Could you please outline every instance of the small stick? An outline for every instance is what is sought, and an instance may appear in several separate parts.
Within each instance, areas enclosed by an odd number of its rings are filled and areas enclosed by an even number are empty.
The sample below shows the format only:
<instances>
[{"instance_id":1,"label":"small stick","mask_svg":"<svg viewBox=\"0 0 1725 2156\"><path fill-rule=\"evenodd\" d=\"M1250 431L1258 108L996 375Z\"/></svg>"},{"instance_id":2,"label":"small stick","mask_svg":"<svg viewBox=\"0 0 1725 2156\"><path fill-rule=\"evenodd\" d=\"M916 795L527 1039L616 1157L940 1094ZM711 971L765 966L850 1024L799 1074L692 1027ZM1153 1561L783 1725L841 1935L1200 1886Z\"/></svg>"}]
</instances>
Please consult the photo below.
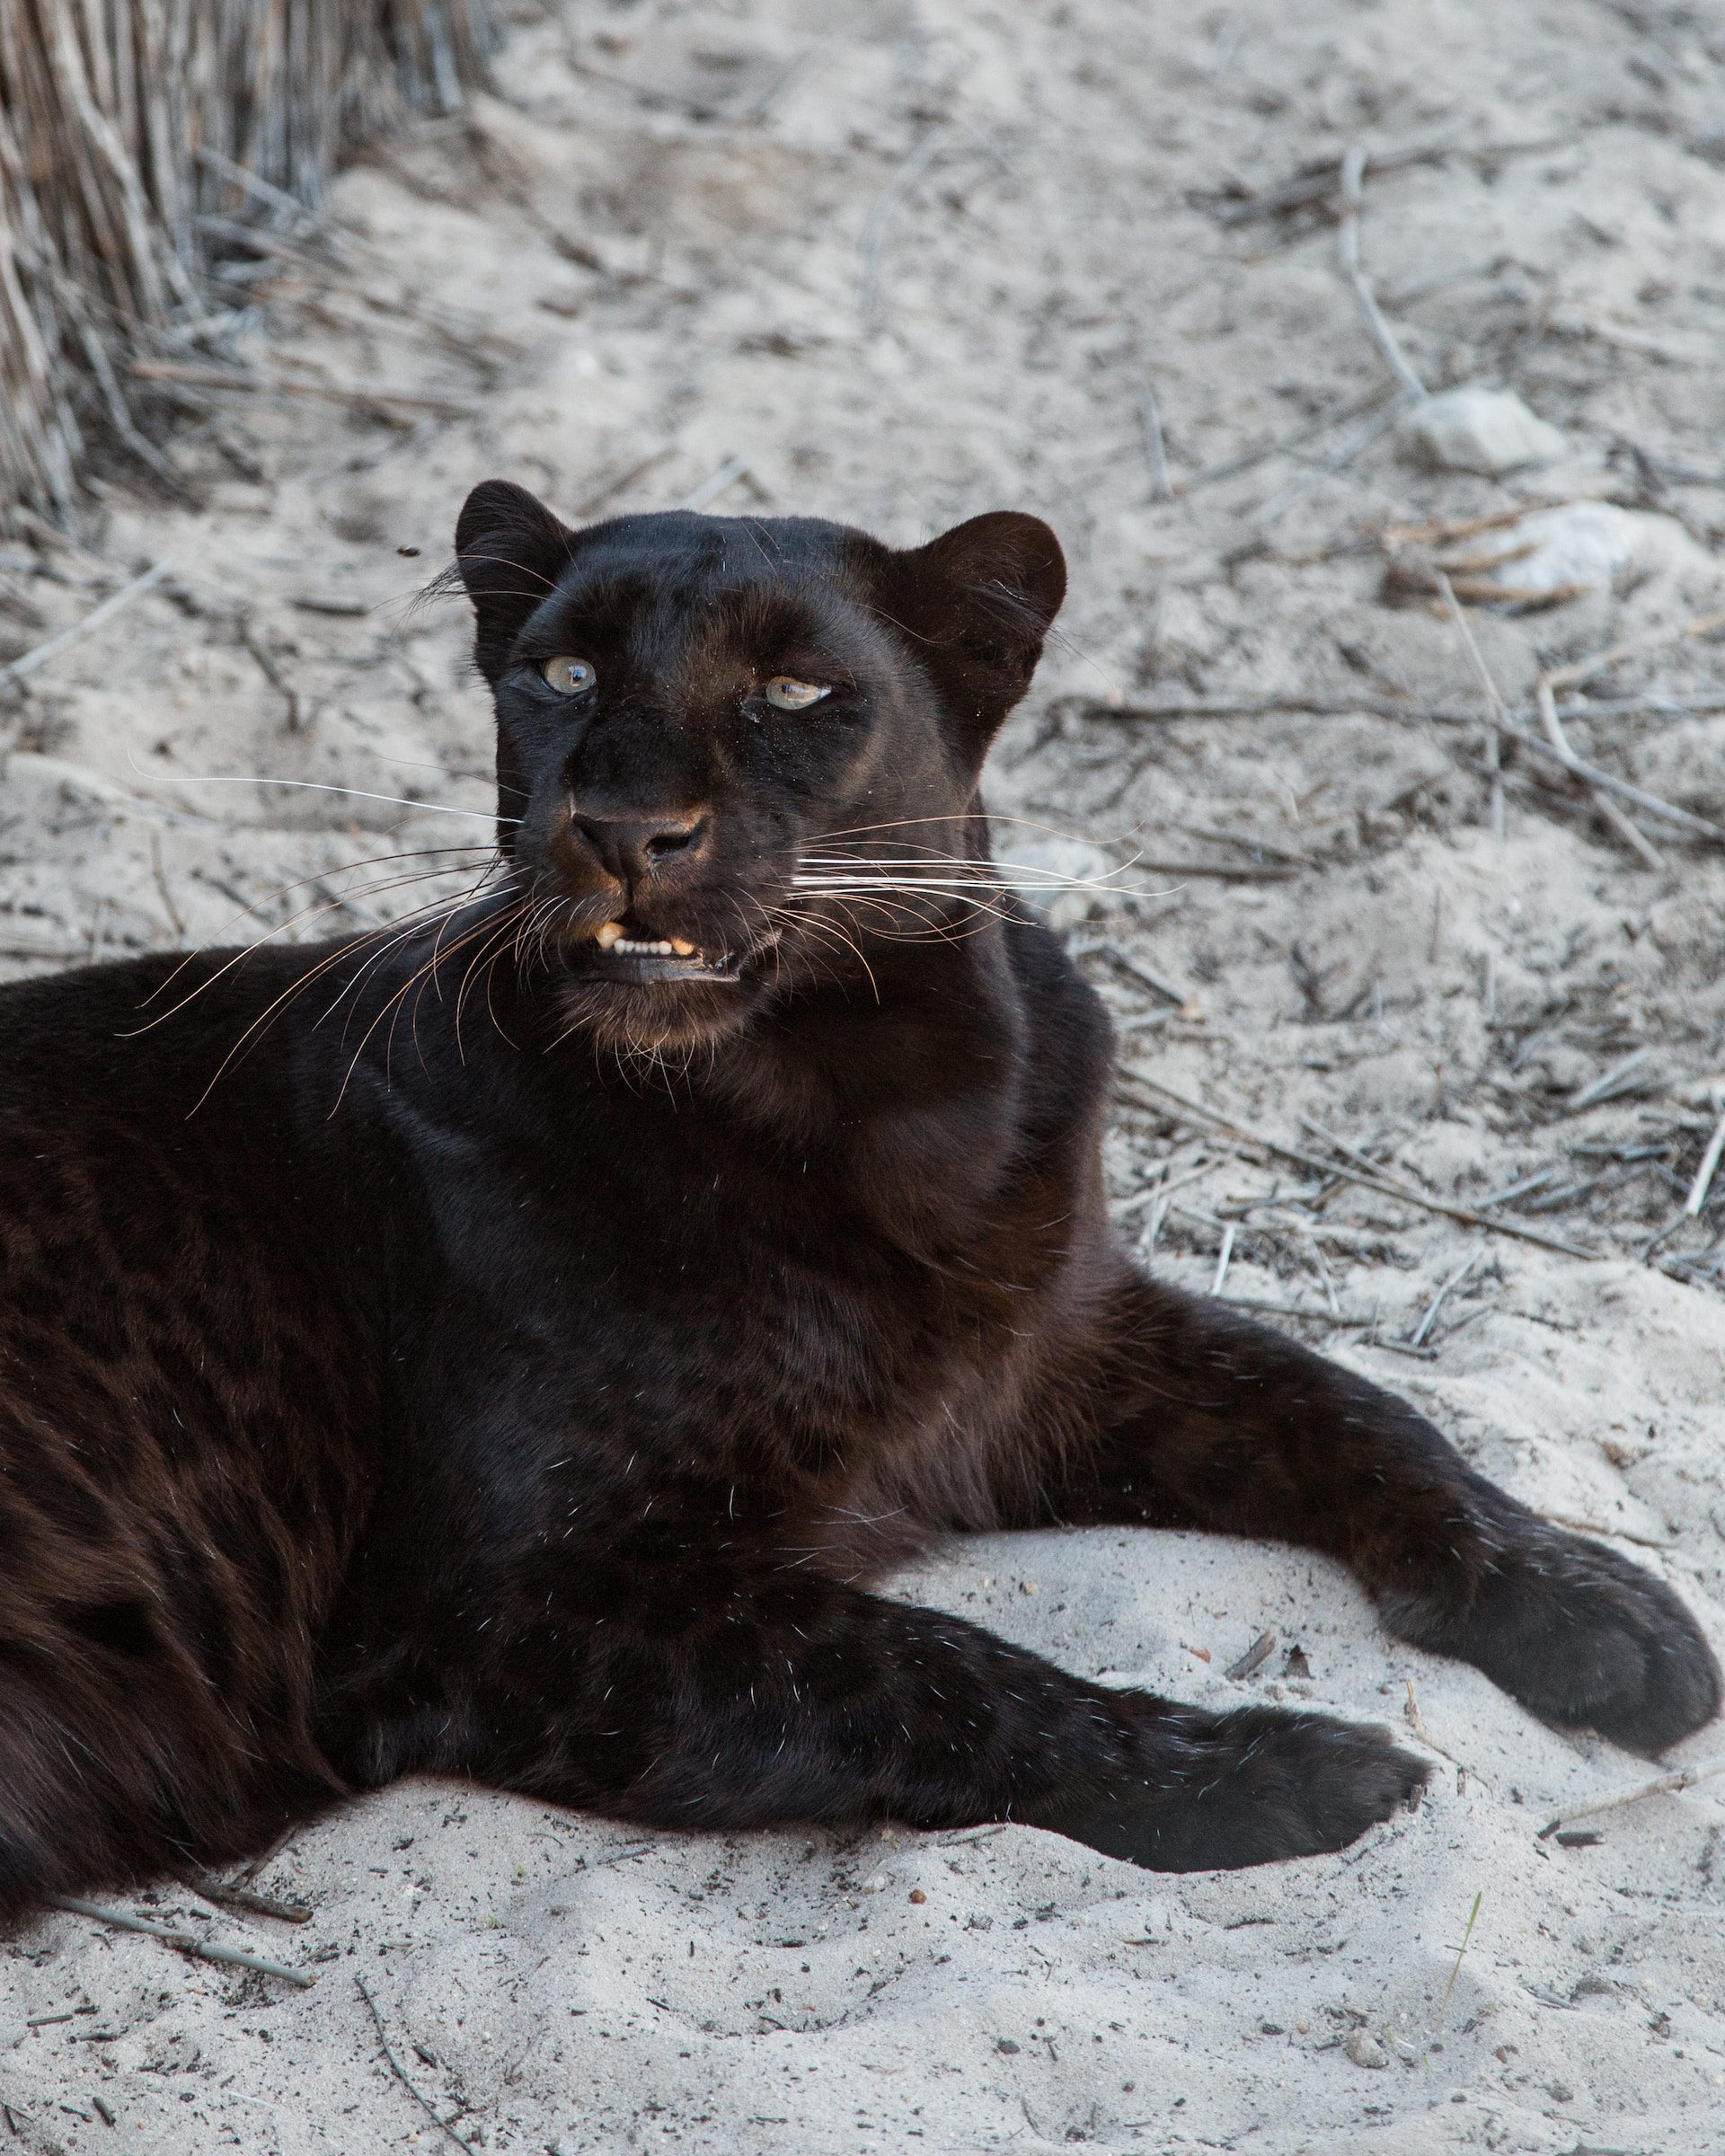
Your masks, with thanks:
<instances>
[{"instance_id":1,"label":"small stick","mask_svg":"<svg viewBox=\"0 0 1725 2156\"><path fill-rule=\"evenodd\" d=\"M1602 817L1649 867L1659 871L1665 865L1663 858L1624 811L1609 796L1596 786L1588 789L1596 808ZM1573 758L1574 751L1561 724L1550 681L1543 674L1535 683L1535 702L1547 738L1562 755Z\"/></svg>"},{"instance_id":2,"label":"small stick","mask_svg":"<svg viewBox=\"0 0 1725 2156\"><path fill-rule=\"evenodd\" d=\"M1337 191L1340 181L1340 161L1333 157L1311 164L1278 187L1248 196L1243 201L1223 201L1211 213L1224 225L1234 225L1315 205ZM1370 157L1369 169L1375 174L1384 174L1423 164L1444 162L1451 158L1471 158L1477 163L1535 154L1565 146L1561 137L1482 146L1473 148L1454 141Z\"/></svg>"},{"instance_id":3,"label":"small stick","mask_svg":"<svg viewBox=\"0 0 1725 2156\"><path fill-rule=\"evenodd\" d=\"M1251 1298L1235 1294L1225 1294L1220 1299L1229 1307L1249 1312L1301 1319L1345 1330L1364 1330L1369 1328L1372 1319L1361 1316L1349 1316L1340 1311Z\"/></svg>"},{"instance_id":4,"label":"small stick","mask_svg":"<svg viewBox=\"0 0 1725 2156\"><path fill-rule=\"evenodd\" d=\"M1403 1344L1415 1348L1424 1346L1433 1324L1449 1294L1464 1280L1484 1252L1476 1250L1464 1262L1446 1277L1436 1292L1417 1329Z\"/></svg>"},{"instance_id":5,"label":"small stick","mask_svg":"<svg viewBox=\"0 0 1725 2156\"><path fill-rule=\"evenodd\" d=\"M576 504L573 514L581 518L590 517L605 504L624 491L673 454L671 446L666 445L635 462L620 473L600 480L588 495Z\"/></svg>"},{"instance_id":6,"label":"small stick","mask_svg":"<svg viewBox=\"0 0 1725 2156\"><path fill-rule=\"evenodd\" d=\"M1225 1227L1215 1274L1209 1292L1213 1295L1220 1295L1226 1278L1236 1234L1236 1224L1229 1221Z\"/></svg>"},{"instance_id":7,"label":"small stick","mask_svg":"<svg viewBox=\"0 0 1725 2156\"><path fill-rule=\"evenodd\" d=\"M247 1886L253 1885L263 1870L279 1856L300 1832L301 1822L289 1822L265 1848L244 1864L235 1875L236 1883ZM230 894L243 906L245 902L238 894Z\"/></svg>"},{"instance_id":8,"label":"small stick","mask_svg":"<svg viewBox=\"0 0 1725 2156\"><path fill-rule=\"evenodd\" d=\"M1298 1119L1303 1129L1323 1141L1358 1166L1376 1177L1385 1173L1384 1168L1364 1152L1343 1140L1326 1127L1303 1113Z\"/></svg>"},{"instance_id":9,"label":"small stick","mask_svg":"<svg viewBox=\"0 0 1725 2156\"><path fill-rule=\"evenodd\" d=\"M1570 1112L1579 1111L1616 1098L1632 1089L1654 1052L1650 1047L1642 1047L1574 1092L1566 1105Z\"/></svg>"},{"instance_id":10,"label":"small stick","mask_svg":"<svg viewBox=\"0 0 1725 2156\"><path fill-rule=\"evenodd\" d=\"M935 127L907 157L871 206L862 236L856 308L864 323L872 328L879 315L879 268L888 227L898 209L953 142L954 130L949 123Z\"/></svg>"},{"instance_id":11,"label":"small stick","mask_svg":"<svg viewBox=\"0 0 1725 2156\"><path fill-rule=\"evenodd\" d=\"M446 2123L407 2073L392 2048L380 2014L372 1995L363 1981L355 1976L356 1987L367 2007L378 2036L383 2054L392 2072L442 2134L471 2155L471 2144Z\"/></svg>"},{"instance_id":12,"label":"small stick","mask_svg":"<svg viewBox=\"0 0 1725 2156\"><path fill-rule=\"evenodd\" d=\"M1555 762L1576 776L1694 835L1725 845L1725 828L1665 800L1571 754L1564 753L1541 736L1531 734L1508 722L1497 722L1499 734L1544 760Z\"/></svg>"},{"instance_id":13,"label":"small stick","mask_svg":"<svg viewBox=\"0 0 1725 2156\"><path fill-rule=\"evenodd\" d=\"M1193 836L1213 843L1232 845L1300 870L1308 870L1315 864L1308 854L1279 846L1254 833L1231 831L1171 819L1173 827Z\"/></svg>"},{"instance_id":14,"label":"small stick","mask_svg":"<svg viewBox=\"0 0 1725 2156\"><path fill-rule=\"evenodd\" d=\"M1660 1795L1679 1793L1725 1772L1725 1754L1721 1754L1619 1791L1615 1794L1571 1807L1553 1816L1538 1831L1537 1839L1544 1840L1572 1824Z\"/></svg>"},{"instance_id":15,"label":"small stick","mask_svg":"<svg viewBox=\"0 0 1725 2156\"><path fill-rule=\"evenodd\" d=\"M1494 834L1501 839L1505 833L1505 808L1500 755L1499 736L1508 720L1508 711L1447 575L1440 570L1434 571L1438 587L1452 622L1463 640L1473 672L1490 707L1485 755L1489 773L1491 822Z\"/></svg>"},{"instance_id":16,"label":"small stick","mask_svg":"<svg viewBox=\"0 0 1725 2156\"><path fill-rule=\"evenodd\" d=\"M153 830L150 835L153 874L176 940L183 943L187 933L185 922L173 900L164 866L159 833Z\"/></svg>"},{"instance_id":17,"label":"small stick","mask_svg":"<svg viewBox=\"0 0 1725 2156\"><path fill-rule=\"evenodd\" d=\"M1416 724L1473 721L1477 713L1447 708L1426 709L1368 695L1337 697L1303 694L1297 691L1269 695L1238 695L1112 702L1090 695L1062 700L1064 706L1093 720L1172 722L1187 720L1252 719L1294 712L1322 717L1354 717L1363 714Z\"/></svg>"},{"instance_id":18,"label":"small stick","mask_svg":"<svg viewBox=\"0 0 1725 2156\"><path fill-rule=\"evenodd\" d=\"M1103 957L1121 973L1175 1008L1182 1011L1190 1008L1195 1000L1192 991L1157 973L1112 942L1104 941L1074 947L1070 954L1075 959L1094 954Z\"/></svg>"},{"instance_id":19,"label":"small stick","mask_svg":"<svg viewBox=\"0 0 1725 2156\"><path fill-rule=\"evenodd\" d=\"M1625 658L1706 635L1725 627L1725 607L1694 616L1674 629L1650 632L1622 641L1591 657L1552 669L1543 677L1552 690L1574 687Z\"/></svg>"},{"instance_id":20,"label":"small stick","mask_svg":"<svg viewBox=\"0 0 1725 2156\"><path fill-rule=\"evenodd\" d=\"M1185 496L1205 486L1236 475L1264 461L1297 449L1324 432L1359 418L1381 405L1388 393L1378 387L1365 397L1322 413L1284 436L1205 468L1172 484L1175 496Z\"/></svg>"},{"instance_id":21,"label":"small stick","mask_svg":"<svg viewBox=\"0 0 1725 2156\"><path fill-rule=\"evenodd\" d=\"M1169 722L1190 719L1258 718L1298 711L1322 717L1371 715L1410 725L1473 721L1478 714L1441 707L1416 707L1366 696L1335 699L1290 693L1274 696L1187 699L1178 702L1113 704L1090 696L1068 701L1067 706L1093 720ZM1544 761L1556 763L1575 776L1697 837L1725 845L1725 828L1649 792L1615 775L1494 714L1491 721L1498 733ZM1646 697L1599 709L1648 711L1661 708ZM1672 711L1691 708L1672 703Z\"/></svg>"},{"instance_id":22,"label":"small stick","mask_svg":"<svg viewBox=\"0 0 1725 2156\"><path fill-rule=\"evenodd\" d=\"M134 378L179 384L214 390L299 396L365 409L391 410L454 421L473 418L473 408L446 400L376 388L312 380L305 376L255 373L180 362L134 360L130 371Z\"/></svg>"},{"instance_id":23,"label":"small stick","mask_svg":"<svg viewBox=\"0 0 1725 2156\"><path fill-rule=\"evenodd\" d=\"M740 455L732 455L724 461L709 477L677 505L680 510L699 512L749 471L749 460Z\"/></svg>"},{"instance_id":24,"label":"small stick","mask_svg":"<svg viewBox=\"0 0 1725 2156\"><path fill-rule=\"evenodd\" d=\"M1296 879L1302 870L1284 863L1208 863L1171 861L1137 854L1131 863L1133 868L1145 872L1174 877L1240 883L1284 882ZM1171 894L1121 892L1122 897L1164 897Z\"/></svg>"},{"instance_id":25,"label":"small stick","mask_svg":"<svg viewBox=\"0 0 1725 2156\"><path fill-rule=\"evenodd\" d=\"M1173 495L1158 405L1153 389L1146 383L1139 402L1139 416L1151 472L1153 496L1159 500L1171 500Z\"/></svg>"},{"instance_id":26,"label":"small stick","mask_svg":"<svg viewBox=\"0 0 1725 2156\"><path fill-rule=\"evenodd\" d=\"M1362 184L1367 153L1365 146L1358 142L1348 149L1341 162L1339 181L1341 202L1338 227L1338 251L1343 275L1348 278L1370 332L1379 350L1402 390L1412 398L1422 401L1429 395L1424 384L1408 361L1381 310L1360 262L1358 232L1363 194Z\"/></svg>"},{"instance_id":27,"label":"small stick","mask_svg":"<svg viewBox=\"0 0 1725 2156\"><path fill-rule=\"evenodd\" d=\"M225 1881L202 1871L194 1873L190 1883L201 1897L214 1904L232 1907L243 1912L295 1924L309 1923L314 1913L309 1905L270 1896L243 1883Z\"/></svg>"},{"instance_id":28,"label":"small stick","mask_svg":"<svg viewBox=\"0 0 1725 2156\"><path fill-rule=\"evenodd\" d=\"M170 564L159 561L102 602L82 619L0 668L0 681L18 681L27 678L65 649L101 627L157 585L169 572Z\"/></svg>"},{"instance_id":29,"label":"small stick","mask_svg":"<svg viewBox=\"0 0 1725 2156\"><path fill-rule=\"evenodd\" d=\"M236 1949L210 1942L134 1914L70 1896L51 1896L50 1906L91 1918L120 1930L150 1935L190 1957L234 1966L282 1980L301 1988L310 1988L316 1981L314 1975Z\"/></svg>"},{"instance_id":30,"label":"small stick","mask_svg":"<svg viewBox=\"0 0 1725 2156\"><path fill-rule=\"evenodd\" d=\"M1228 1680L1243 1681L1251 1676L1269 1658L1277 1645L1277 1633L1272 1630L1267 1630L1259 1635L1243 1655L1225 1670L1224 1674Z\"/></svg>"},{"instance_id":31,"label":"small stick","mask_svg":"<svg viewBox=\"0 0 1725 2156\"><path fill-rule=\"evenodd\" d=\"M1591 1261L1598 1253L1522 1223L1485 1215L1472 1207L1452 1204L1378 1173L1367 1173L1287 1145L1248 1126L1209 1109L1142 1073L1119 1073L1121 1088L1140 1087L1160 1095L1189 1115L1227 1132L1241 1140L1327 1176L1337 1177L1422 1209ZM1129 1091L1125 1096L1137 1107L1152 1107L1155 1104L1132 1100Z\"/></svg>"},{"instance_id":32,"label":"small stick","mask_svg":"<svg viewBox=\"0 0 1725 2156\"><path fill-rule=\"evenodd\" d=\"M242 635L243 645L270 684L283 699L286 706L285 723L288 733L298 733L305 729L302 701L299 693L287 677L269 649L256 634L248 628Z\"/></svg>"},{"instance_id":33,"label":"small stick","mask_svg":"<svg viewBox=\"0 0 1725 2156\"><path fill-rule=\"evenodd\" d=\"M1725 1109L1722 1109L1703 1153L1684 1206L1684 1214L1690 1218L1698 1218L1703 1210L1722 1155L1725 1152Z\"/></svg>"}]
</instances>

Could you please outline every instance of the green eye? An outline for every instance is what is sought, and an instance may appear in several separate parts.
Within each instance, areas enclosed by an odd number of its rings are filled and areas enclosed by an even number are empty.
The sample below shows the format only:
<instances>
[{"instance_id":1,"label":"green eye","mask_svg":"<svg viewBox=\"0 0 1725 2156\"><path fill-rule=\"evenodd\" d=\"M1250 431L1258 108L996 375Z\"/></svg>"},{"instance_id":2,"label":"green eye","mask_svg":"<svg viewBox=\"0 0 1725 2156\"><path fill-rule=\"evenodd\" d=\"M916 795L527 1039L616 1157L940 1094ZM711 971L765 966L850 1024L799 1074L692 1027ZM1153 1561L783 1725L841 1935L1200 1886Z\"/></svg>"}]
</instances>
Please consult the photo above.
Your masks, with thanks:
<instances>
[{"instance_id":1,"label":"green eye","mask_svg":"<svg viewBox=\"0 0 1725 2156\"><path fill-rule=\"evenodd\" d=\"M588 661L568 655L558 655L544 662L539 669L544 679L556 692L567 695L583 694L597 685L597 670Z\"/></svg>"},{"instance_id":2,"label":"green eye","mask_svg":"<svg viewBox=\"0 0 1725 2156\"><path fill-rule=\"evenodd\" d=\"M767 701L779 709L794 711L805 710L831 693L828 687L792 677L780 676L772 677L765 685Z\"/></svg>"}]
</instances>

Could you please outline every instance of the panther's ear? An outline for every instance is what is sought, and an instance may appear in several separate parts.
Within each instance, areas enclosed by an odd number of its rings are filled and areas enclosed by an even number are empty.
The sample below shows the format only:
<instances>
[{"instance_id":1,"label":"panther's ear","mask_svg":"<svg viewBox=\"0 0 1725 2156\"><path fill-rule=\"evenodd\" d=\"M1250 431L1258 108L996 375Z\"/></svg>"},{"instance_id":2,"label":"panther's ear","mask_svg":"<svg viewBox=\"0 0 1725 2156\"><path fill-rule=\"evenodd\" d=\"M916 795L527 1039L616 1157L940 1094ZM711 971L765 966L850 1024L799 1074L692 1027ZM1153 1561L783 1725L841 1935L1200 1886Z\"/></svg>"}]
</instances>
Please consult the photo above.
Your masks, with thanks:
<instances>
[{"instance_id":1,"label":"panther's ear","mask_svg":"<svg viewBox=\"0 0 1725 2156\"><path fill-rule=\"evenodd\" d=\"M476 618L475 657L487 680L496 681L522 624L549 593L568 564L575 535L528 490L508 481L494 479L482 482L470 492L460 513L456 531L456 569L473 605Z\"/></svg>"},{"instance_id":2,"label":"panther's ear","mask_svg":"<svg viewBox=\"0 0 1725 2156\"><path fill-rule=\"evenodd\" d=\"M973 749L981 750L1030 684L1045 637L1066 596L1066 571L1059 543L1048 525L1028 514L1003 511L973 517L920 547L894 556L896 615L946 693L949 709Z\"/></svg>"}]
</instances>

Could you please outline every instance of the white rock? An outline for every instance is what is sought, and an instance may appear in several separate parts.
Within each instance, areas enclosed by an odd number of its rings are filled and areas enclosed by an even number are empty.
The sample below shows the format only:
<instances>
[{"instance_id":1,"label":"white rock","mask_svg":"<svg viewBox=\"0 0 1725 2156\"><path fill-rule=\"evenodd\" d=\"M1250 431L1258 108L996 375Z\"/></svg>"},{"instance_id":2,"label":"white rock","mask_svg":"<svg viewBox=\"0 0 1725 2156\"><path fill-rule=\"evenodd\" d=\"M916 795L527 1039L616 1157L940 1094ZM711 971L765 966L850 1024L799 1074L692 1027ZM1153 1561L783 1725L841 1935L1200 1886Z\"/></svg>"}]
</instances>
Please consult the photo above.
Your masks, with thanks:
<instances>
[{"instance_id":1,"label":"white rock","mask_svg":"<svg viewBox=\"0 0 1725 2156\"><path fill-rule=\"evenodd\" d=\"M1471 543L1481 555L1496 557L1496 575L1506 585L1530 592L1548 592L1572 586L1587 589L1622 589L1662 572L1708 571L1712 566L1704 553L1673 518L1595 501L1576 501L1531 512L1503 530L1482 535Z\"/></svg>"},{"instance_id":2,"label":"white rock","mask_svg":"<svg viewBox=\"0 0 1725 2156\"><path fill-rule=\"evenodd\" d=\"M1432 395L1416 406L1402 424L1399 440L1414 459L1431 466L1471 472L1493 476L1531 465L1548 464L1565 455L1568 446L1562 432L1537 417L1514 393L1468 384Z\"/></svg>"}]
</instances>

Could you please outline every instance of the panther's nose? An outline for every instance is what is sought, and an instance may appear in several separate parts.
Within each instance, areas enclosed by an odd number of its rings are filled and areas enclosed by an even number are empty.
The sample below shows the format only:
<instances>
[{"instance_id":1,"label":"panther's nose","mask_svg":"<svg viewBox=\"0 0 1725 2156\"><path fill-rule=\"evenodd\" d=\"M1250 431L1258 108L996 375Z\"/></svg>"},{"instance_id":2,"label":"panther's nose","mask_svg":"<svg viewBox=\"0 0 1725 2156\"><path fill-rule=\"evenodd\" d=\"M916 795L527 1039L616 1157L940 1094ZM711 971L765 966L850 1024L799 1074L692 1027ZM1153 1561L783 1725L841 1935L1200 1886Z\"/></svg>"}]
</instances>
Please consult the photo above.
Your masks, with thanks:
<instances>
[{"instance_id":1,"label":"panther's nose","mask_svg":"<svg viewBox=\"0 0 1725 2156\"><path fill-rule=\"evenodd\" d=\"M704 811L641 816L601 816L584 812L576 805L562 833L564 844L601 866L612 877L632 888L680 858L698 854L704 845L710 822Z\"/></svg>"}]
</instances>

